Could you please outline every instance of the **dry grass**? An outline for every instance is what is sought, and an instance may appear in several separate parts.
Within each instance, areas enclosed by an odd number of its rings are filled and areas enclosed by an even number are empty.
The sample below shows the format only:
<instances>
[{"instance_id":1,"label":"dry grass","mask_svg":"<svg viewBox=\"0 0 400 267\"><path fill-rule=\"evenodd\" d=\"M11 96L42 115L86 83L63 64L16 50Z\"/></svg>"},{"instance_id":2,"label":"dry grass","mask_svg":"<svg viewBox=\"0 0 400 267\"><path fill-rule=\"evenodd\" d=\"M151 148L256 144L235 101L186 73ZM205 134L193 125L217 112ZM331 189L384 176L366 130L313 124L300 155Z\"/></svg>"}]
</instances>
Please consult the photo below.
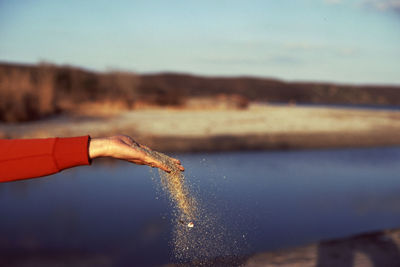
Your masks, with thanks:
<instances>
[{"instance_id":1,"label":"dry grass","mask_svg":"<svg viewBox=\"0 0 400 267\"><path fill-rule=\"evenodd\" d=\"M138 92L137 88L140 82L140 78L132 73L116 72L111 72L101 75L75 68L69 67L58 67L47 63L43 63L36 66L0 65L0 121L11 122L18 122L35 120L61 112L66 112L79 113L83 106L83 113L95 108L102 113L106 110L124 109L132 107L134 102L138 97ZM93 107L87 107L89 103L97 106Z\"/></svg>"},{"instance_id":2,"label":"dry grass","mask_svg":"<svg viewBox=\"0 0 400 267\"><path fill-rule=\"evenodd\" d=\"M66 66L58 66L46 63L42 63L38 65L19 65L2 63L0 67L0 121L11 122L20 122L40 119L61 112L86 115L97 109L103 116L107 111L111 115L119 111L144 106L175 106L184 104L185 100L181 89L173 89L167 88L161 83L150 83L143 84L140 76L130 72L114 71L103 73L97 73L74 67Z\"/></svg>"},{"instance_id":3,"label":"dry grass","mask_svg":"<svg viewBox=\"0 0 400 267\"><path fill-rule=\"evenodd\" d=\"M51 65L41 64L33 71L26 69L11 68L9 69L0 68L0 120L13 122L18 121L26 121L39 118L40 117L55 113L57 109L54 100L55 91L54 84L54 69Z\"/></svg>"}]
</instances>

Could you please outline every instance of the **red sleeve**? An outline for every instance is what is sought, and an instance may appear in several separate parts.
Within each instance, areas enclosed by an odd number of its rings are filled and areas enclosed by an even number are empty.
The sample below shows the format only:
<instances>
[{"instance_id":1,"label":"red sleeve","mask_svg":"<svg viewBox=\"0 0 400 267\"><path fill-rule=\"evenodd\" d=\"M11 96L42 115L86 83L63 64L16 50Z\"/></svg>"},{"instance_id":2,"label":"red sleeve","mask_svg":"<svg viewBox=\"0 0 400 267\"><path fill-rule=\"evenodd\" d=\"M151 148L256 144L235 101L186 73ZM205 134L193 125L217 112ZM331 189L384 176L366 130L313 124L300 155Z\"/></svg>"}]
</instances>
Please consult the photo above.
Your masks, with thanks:
<instances>
[{"instance_id":1,"label":"red sleeve","mask_svg":"<svg viewBox=\"0 0 400 267\"><path fill-rule=\"evenodd\" d=\"M36 139L0 140L0 182L32 178L53 174L67 168L82 165L90 165L88 153L88 148L89 136L80 136L82 137L60 138Z\"/></svg>"}]
</instances>

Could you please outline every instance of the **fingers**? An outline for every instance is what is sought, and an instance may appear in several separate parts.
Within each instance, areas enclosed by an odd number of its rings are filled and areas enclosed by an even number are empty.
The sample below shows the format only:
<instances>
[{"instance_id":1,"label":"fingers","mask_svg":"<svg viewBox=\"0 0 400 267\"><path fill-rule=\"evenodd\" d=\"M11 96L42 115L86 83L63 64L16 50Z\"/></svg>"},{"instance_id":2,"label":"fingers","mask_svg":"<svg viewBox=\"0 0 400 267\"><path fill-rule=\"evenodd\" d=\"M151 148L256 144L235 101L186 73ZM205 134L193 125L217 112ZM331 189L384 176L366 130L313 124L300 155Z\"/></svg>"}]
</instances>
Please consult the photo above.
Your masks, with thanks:
<instances>
[{"instance_id":1,"label":"fingers","mask_svg":"<svg viewBox=\"0 0 400 267\"><path fill-rule=\"evenodd\" d=\"M165 165L157 161L152 159L153 158L149 158L145 159L137 159L131 160L129 161L138 165L147 165L154 168L158 168L169 173L172 171Z\"/></svg>"},{"instance_id":2,"label":"fingers","mask_svg":"<svg viewBox=\"0 0 400 267\"><path fill-rule=\"evenodd\" d=\"M149 166L158 168L169 173L172 171L169 167L153 157L145 152L146 151L142 151L135 149L135 146L141 147L146 150L148 151L152 151L153 150L145 145L144 145L137 143L132 139L131 138L132 145L131 143L130 149L134 149L135 151L135 156L134 154L135 159L131 158L131 160L128 160L136 164L143 165L147 165ZM170 158L172 161L180 171L184 171L185 170L181 163L178 159L172 158ZM154 152L157 153L159 152Z\"/></svg>"},{"instance_id":3,"label":"fingers","mask_svg":"<svg viewBox=\"0 0 400 267\"><path fill-rule=\"evenodd\" d=\"M183 166L179 164L178 167L181 171L184 171L185 170Z\"/></svg>"},{"instance_id":4,"label":"fingers","mask_svg":"<svg viewBox=\"0 0 400 267\"><path fill-rule=\"evenodd\" d=\"M181 164L180 160L174 158L170 158L175 162L173 163L176 163L178 167L181 171L182 171L186 170L184 168Z\"/></svg>"},{"instance_id":5,"label":"fingers","mask_svg":"<svg viewBox=\"0 0 400 267\"><path fill-rule=\"evenodd\" d=\"M168 173L172 172L171 171L168 167L162 164L161 164L158 166L157 167L164 171Z\"/></svg>"},{"instance_id":6,"label":"fingers","mask_svg":"<svg viewBox=\"0 0 400 267\"><path fill-rule=\"evenodd\" d=\"M145 157L145 164L146 164L152 167L156 167L161 169L169 173L172 171L170 168L161 162L151 157ZM177 168L181 171L183 171L185 170L183 166L182 166L180 161L172 158L173 162L175 163Z\"/></svg>"},{"instance_id":7,"label":"fingers","mask_svg":"<svg viewBox=\"0 0 400 267\"><path fill-rule=\"evenodd\" d=\"M172 172L171 171L171 169L170 169L164 164L158 161L153 160L153 161L150 162L146 165L150 165L149 166L158 168L168 173Z\"/></svg>"},{"instance_id":8,"label":"fingers","mask_svg":"<svg viewBox=\"0 0 400 267\"><path fill-rule=\"evenodd\" d=\"M144 159L146 161L145 164L150 166L159 168L169 173L171 172L171 169L167 166L158 160L150 156L145 156ZM183 166L181 164L180 160L174 158L170 158L173 162L177 166L180 171L184 171L185 170ZM144 145L139 145L149 151L153 151L148 147Z\"/></svg>"}]
</instances>

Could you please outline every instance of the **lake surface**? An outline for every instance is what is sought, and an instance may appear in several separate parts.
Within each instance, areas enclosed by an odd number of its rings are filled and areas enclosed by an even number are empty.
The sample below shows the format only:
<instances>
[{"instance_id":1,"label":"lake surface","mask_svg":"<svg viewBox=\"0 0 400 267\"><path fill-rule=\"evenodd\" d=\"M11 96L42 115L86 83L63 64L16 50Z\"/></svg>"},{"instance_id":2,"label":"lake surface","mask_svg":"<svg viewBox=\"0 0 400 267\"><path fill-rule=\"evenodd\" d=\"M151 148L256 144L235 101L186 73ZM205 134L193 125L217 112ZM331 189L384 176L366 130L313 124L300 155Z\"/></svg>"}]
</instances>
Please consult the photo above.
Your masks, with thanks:
<instances>
[{"instance_id":1,"label":"lake surface","mask_svg":"<svg viewBox=\"0 0 400 267\"><path fill-rule=\"evenodd\" d=\"M323 239L335 238L368 231L400 227L400 148L382 148L294 151L248 152L206 154L186 154L178 155L186 169L186 177L195 194L210 213L219 215L219 222L228 230L234 241L239 241L240 253L244 254L305 244ZM167 198L160 190L157 171L150 172L150 168L117 161L112 161L66 170L50 177L0 184L0 259L12 260L16 258L51 264L58 261L71 262L82 262L89 265L103 266L114 265L132 265L149 266L171 262L171 207Z\"/></svg>"}]
</instances>

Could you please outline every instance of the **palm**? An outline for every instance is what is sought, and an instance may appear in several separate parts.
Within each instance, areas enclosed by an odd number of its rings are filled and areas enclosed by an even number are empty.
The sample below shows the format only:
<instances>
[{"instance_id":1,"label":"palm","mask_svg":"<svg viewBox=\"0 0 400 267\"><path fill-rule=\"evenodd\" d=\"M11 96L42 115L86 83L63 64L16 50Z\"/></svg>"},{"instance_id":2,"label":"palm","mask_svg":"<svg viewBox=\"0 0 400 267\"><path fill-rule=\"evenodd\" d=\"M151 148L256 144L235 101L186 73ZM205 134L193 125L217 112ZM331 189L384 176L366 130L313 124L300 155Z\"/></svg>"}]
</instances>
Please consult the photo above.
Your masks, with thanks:
<instances>
[{"instance_id":1,"label":"palm","mask_svg":"<svg viewBox=\"0 0 400 267\"><path fill-rule=\"evenodd\" d=\"M131 137L124 135L118 135L109 138L111 150L111 155L109 156L116 158L128 161L136 164L143 165L147 165L153 167L157 167L165 171L170 172L169 168L164 164L153 157L149 154L144 151L146 150L150 150L148 147L141 145L133 140ZM184 168L180 164L179 160L174 159L179 166L179 167L183 172Z\"/></svg>"}]
</instances>

